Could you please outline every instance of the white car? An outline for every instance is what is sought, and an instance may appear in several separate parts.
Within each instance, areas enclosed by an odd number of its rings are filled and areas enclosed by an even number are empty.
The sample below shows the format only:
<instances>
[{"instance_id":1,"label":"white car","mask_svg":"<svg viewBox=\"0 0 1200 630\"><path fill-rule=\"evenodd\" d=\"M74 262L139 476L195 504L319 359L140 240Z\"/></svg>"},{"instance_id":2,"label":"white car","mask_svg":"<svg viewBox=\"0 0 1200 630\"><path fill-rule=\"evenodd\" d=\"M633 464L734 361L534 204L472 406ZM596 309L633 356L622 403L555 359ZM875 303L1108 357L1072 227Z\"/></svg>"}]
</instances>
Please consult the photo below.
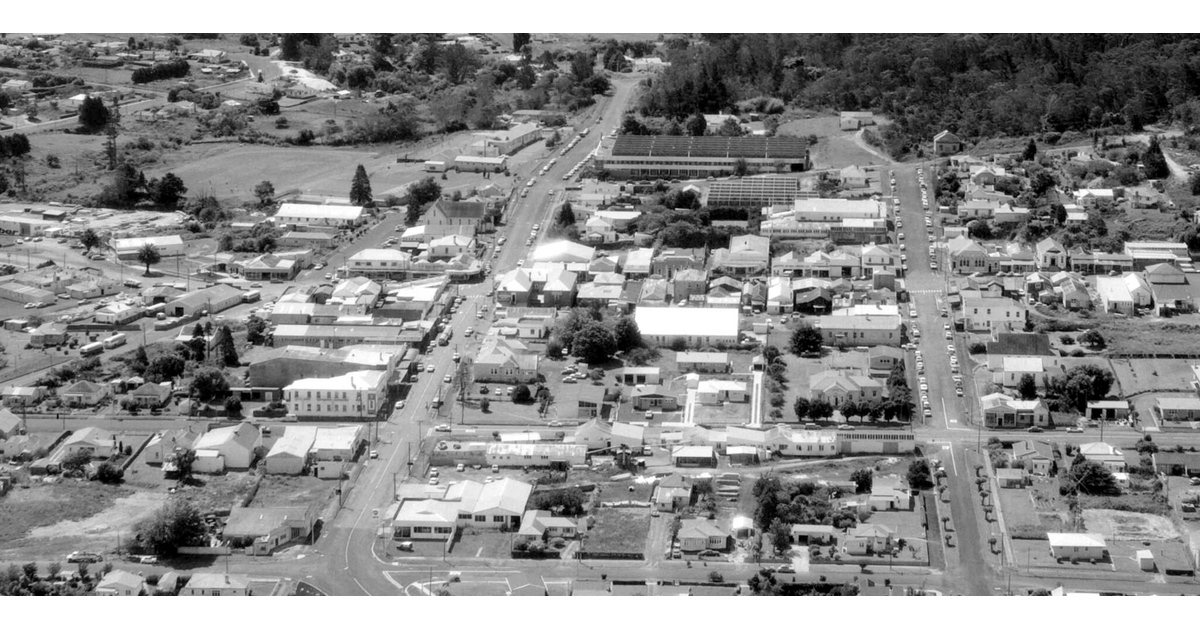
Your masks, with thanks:
<instances>
[{"instance_id":1,"label":"white car","mask_svg":"<svg viewBox=\"0 0 1200 630\"><path fill-rule=\"evenodd\" d=\"M956 349L954 345L955 344L947 344L947 351L952 354L955 353Z\"/></svg>"},{"instance_id":2,"label":"white car","mask_svg":"<svg viewBox=\"0 0 1200 630\"><path fill-rule=\"evenodd\" d=\"M910 309L909 314L910 318L916 318L917 316L917 311L914 309Z\"/></svg>"},{"instance_id":3,"label":"white car","mask_svg":"<svg viewBox=\"0 0 1200 630\"><path fill-rule=\"evenodd\" d=\"M921 391L928 391L929 387L927 383L920 383L919 387Z\"/></svg>"},{"instance_id":4,"label":"white car","mask_svg":"<svg viewBox=\"0 0 1200 630\"><path fill-rule=\"evenodd\" d=\"M899 248L902 252L905 251L906 251L906 245L902 243L903 244L900 244Z\"/></svg>"}]
</instances>

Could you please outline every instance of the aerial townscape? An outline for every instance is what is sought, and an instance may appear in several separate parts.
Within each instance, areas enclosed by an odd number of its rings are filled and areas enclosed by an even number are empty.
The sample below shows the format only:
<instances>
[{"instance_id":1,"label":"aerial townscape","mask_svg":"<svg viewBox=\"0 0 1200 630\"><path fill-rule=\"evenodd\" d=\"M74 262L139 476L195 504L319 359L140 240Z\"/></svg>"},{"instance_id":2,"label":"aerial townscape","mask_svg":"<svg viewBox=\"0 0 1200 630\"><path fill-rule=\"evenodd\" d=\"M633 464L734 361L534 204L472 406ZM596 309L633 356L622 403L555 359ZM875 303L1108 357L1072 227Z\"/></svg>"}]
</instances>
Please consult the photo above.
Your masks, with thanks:
<instances>
[{"instance_id":1,"label":"aerial townscape","mask_svg":"<svg viewBox=\"0 0 1200 630\"><path fill-rule=\"evenodd\" d=\"M1200 110L1200 36L1111 34L57 33L0 34L0 595L213 596L1047 596L1200 594Z\"/></svg>"}]
</instances>

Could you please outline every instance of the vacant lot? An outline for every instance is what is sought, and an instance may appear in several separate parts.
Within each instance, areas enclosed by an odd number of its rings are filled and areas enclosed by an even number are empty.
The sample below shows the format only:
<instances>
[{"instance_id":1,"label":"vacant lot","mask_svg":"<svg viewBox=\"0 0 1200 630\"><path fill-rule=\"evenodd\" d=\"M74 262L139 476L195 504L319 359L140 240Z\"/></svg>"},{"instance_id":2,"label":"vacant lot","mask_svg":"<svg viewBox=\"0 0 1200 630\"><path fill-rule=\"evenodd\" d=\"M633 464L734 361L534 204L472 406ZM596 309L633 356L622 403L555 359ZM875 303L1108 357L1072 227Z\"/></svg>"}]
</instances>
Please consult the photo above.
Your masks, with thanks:
<instances>
[{"instance_id":1,"label":"vacant lot","mask_svg":"<svg viewBox=\"0 0 1200 630\"><path fill-rule=\"evenodd\" d=\"M1108 348L1118 355L1127 354L1200 354L1200 325L1171 321L1134 319L1104 321L1097 328L1107 341Z\"/></svg>"},{"instance_id":2,"label":"vacant lot","mask_svg":"<svg viewBox=\"0 0 1200 630\"><path fill-rule=\"evenodd\" d=\"M195 475L196 484L180 488L177 495L195 502L201 512L228 510L235 506L240 506L242 501L253 491L256 479L253 474L246 472L231 472L223 475Z\"/></svg>"},{"instance_id":3,"label":"vacant lot","mask_svg":"<svg viewBox=\"0 0 1200 630\"><path fill-rule=\"evenodd\" d=\"M512 534L494 530L476 529L468 526L462 532L458 540L451 551L450 555L456 557L511 558L511 548ZM435 557L437 553L427 553L427 557Z\"/></svg>"},{"instance_id":4,"label":"vacant lot","mask_svg":"<svg viewBox=\"0 0 1200 630\"><path fill-rule=\"evenodd\" d=\"M651 519L648 510L636 508L600 508L595 513L595 524L589 532L584 550L594 552L608 552L639 553L644 551Z\"/></svg>"},{"instance_id":5,"label":"vacant lot","mask_svg":"<svg viewBox=\"0 0 1200 630\"><path fill-rule=\"evenodd\" d=\"M1151 514L1105 509L1083 509L1083 518L1089 532L1103 533L1109 540L1172 540L1178 538L1179 534L1168 518Z\"/></svg>"},{"instance_id":6,"label":"vacant lot","mask_svg":"<svg viewBox=\"0 0 1200 630\"><path fill-rule=\"evenodd\" d=\"M1119 382L1122 395L1127 395L1150 391L1191 391L1191 383L1194 377L1190 368L1193 361L1181 359L1114 359L1110 361L1113 371Z\"/></svg>"},{"instance_id":7,"label":"vacant lot","mask_svg":"<svg viewBox=\"0 0 1200 630\"><path fill-rule=\"evenodd\" d=\"M284 506L316 505L321 508L329 502L337 486L337 482L304 475L297 476L269 475L264 478L255 496L254 504L270 507Z\"/></svg>"},{"instance_id":8,"label":"vacant lot","mask_svg":"<svg viewBox=\"0 0 1200 630\"><path fill-rule=\"evenodd\" d=\"M35 528L47 526L66 521L79 521L95 515L114 505L117 499L130 496L133 492L123 487L72 481L61 483L35 485L29 488L16 488L0 501L0 544L23 537Z\"/></svg>"}]
</instances>

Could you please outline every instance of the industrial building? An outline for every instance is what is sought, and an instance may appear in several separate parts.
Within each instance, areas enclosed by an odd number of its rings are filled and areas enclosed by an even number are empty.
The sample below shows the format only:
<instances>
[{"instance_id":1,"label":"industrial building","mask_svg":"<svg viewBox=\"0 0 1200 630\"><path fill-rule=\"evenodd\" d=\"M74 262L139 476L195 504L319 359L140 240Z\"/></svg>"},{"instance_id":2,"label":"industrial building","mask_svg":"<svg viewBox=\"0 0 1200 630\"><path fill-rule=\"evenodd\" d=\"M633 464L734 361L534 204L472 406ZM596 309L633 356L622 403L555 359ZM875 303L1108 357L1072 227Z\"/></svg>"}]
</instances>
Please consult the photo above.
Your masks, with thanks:
<instances>
[{"instance_id":1,"label":"industrial building","mask_svg":"<svg viewBox=\"0 0 1200 630\"><path fill-rule=\"evenodd\" d=\"M744 160L748 173L780 173L805 171L811 167L806 141L798 138L729 137L649 136L624 135L617 138L611 149L606 152L602 149L596 161L600 167L618 176L649 177L686 177L691 178L732 174L740 161Z\"/></svg>"}]
</instances>

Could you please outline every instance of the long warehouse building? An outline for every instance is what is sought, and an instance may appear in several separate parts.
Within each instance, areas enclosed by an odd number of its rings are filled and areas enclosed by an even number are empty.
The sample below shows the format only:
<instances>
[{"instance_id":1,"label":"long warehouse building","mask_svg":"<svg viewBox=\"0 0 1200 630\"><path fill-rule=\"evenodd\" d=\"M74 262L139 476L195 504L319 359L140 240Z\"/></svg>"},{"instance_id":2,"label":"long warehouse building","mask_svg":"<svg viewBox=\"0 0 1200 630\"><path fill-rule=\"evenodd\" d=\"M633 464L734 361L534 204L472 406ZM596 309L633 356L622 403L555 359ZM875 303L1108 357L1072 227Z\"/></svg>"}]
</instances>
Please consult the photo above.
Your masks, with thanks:
<instances>
[{"instance_id":1,"label":"long warehouse building","mask_svg":"<svg viewBox=\"0 0 1200 630\"><path fill-rule=\"evenodd\" d=\"M798 138L786 137L712 137L623 135L618 137L610 150L602 150L596 161L600 167L618 176L649 177L683 177L690 178L731 175L740 159L745 161L749 174L801 172L811 168L806 141Z\"/></svg>"}]
</instances>

